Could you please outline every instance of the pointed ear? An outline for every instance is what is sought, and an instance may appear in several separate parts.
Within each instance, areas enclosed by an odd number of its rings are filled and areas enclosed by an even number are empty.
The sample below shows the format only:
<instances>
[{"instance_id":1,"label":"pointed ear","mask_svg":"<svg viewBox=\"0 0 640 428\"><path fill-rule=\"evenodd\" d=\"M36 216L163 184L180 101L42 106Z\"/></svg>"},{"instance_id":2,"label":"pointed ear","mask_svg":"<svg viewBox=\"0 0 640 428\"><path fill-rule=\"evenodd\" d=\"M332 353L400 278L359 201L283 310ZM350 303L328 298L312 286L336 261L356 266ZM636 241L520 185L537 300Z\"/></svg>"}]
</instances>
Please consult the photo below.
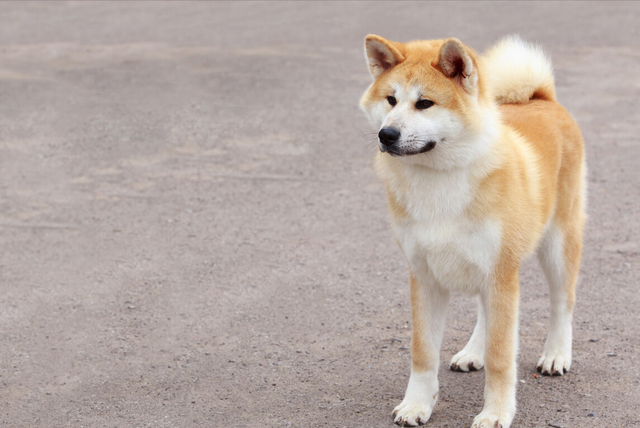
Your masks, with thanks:
<instances>
[{"instance_id":1,"label":"pointed ear","mask_svg":"<svg viewBox=\"0 0 640 428\"><path fill-rule=\"evenodd\" d=\"M471 93L476 86L478 78L477 68L474 63L471 54L467 49L458 39L450 38L445 41L440 50L434 65L444 74L459 84L466 92Z\"/></svg>"},{"instance_id":2,"label":"pointed ear","mask_svg":"<svg viewBox=\"0 0 640 428\"><path fill-rule=\"evenodd\" d=\"M374 79L383 73L387 71L405 59L403 55L393 43L379 36L370 34L365 39L365 52L370 71Z\"/></svg>"}]
</instances>

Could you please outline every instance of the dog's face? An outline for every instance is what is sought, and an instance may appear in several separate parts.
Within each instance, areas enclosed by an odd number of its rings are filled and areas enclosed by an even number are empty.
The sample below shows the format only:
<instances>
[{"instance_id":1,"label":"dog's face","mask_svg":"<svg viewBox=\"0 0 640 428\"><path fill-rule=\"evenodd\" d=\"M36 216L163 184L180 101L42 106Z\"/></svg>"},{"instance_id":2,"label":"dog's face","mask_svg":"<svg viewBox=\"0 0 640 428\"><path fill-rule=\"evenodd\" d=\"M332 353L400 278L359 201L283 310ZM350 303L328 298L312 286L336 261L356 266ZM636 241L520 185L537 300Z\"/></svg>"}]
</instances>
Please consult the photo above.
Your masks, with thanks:
<instances>
[{"instance_id":1,"label":"dog's face","mask_svg":"<svg viewBox=\"0 0 640 428\"><path fill-rule=\"evenodd\" d=\"M482 150L484 144L481 137L486 131L483 111L485 92L478 80L479 72L475 54L455 39L412 42L405 44L388 41L378 36L368 35L365 44L367 61L374 81L362 97L360 104L371 122L378 130L380 151L409 163L417 163L442 170L469 164Z\"/></svg>"}]
</instances>

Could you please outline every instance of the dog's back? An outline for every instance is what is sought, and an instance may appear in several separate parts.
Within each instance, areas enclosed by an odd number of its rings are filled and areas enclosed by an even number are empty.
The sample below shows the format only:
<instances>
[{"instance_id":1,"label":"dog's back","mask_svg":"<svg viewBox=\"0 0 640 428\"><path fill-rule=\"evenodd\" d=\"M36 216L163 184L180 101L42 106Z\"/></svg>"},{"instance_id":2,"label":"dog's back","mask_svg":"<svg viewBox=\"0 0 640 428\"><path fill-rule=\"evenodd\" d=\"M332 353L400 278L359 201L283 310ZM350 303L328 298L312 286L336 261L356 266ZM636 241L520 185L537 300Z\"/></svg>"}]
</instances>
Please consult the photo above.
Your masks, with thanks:
<instances>
[{"instance_id":1,"label":"dog's back","mask_svg":"<svg viewBox=\"0 0 640 428\"><path fill-rule=\"evenodd\" d=\"M481 60L493 97L498 105L502 122L522 136L535 158L530 161L537 167L540 204L544 211L549 211L549 217L542 215L562 229L581 233L585 219L584 204L586 190L584 177L586 173L582 137L578 126L569 113L557 102L551 62L540 47L527 43L515 35L501 40L484 54Z\"/></svg>"}]
</instances>

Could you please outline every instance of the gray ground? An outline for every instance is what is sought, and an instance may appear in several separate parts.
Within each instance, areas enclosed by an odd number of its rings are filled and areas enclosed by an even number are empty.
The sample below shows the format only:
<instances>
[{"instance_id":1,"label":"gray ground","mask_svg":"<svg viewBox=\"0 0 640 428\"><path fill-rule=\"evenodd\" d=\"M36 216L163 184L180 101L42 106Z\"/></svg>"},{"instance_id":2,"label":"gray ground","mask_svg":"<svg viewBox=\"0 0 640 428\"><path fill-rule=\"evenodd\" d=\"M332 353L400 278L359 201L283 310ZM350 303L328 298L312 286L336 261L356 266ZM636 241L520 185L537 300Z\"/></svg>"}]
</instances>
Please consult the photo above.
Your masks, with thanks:
<instances>
[{"instance_id":1,"label":"gray ground","mask_svg":"<svg viewBox=\"0 0 640 428\"><path fill-rule=\"evenodd\" d=\"M640 278L640 64L639 3L170 3L44 3L0 3L0 425L10 427L287 427L392 427L391 410L402 398L409 371L410 316L406 265L390 233L383 191L371 168L375 137L356 104L370 79L362 54L363 36L373 32L395 40L456 36L481 51L502 35L515 32L544 44L555 62L559 97L582 127L589 157L589 218L575 320L573 372L561 378L535 377L535 365L544 342L548 320L547 287L534 260L523 267L517 427L623 427L640 425L640 298L637 291ZM466 343L475 319L474 301L461 295L452 301L442 353L441 398L429 427L466 427L481 409L484 372L465 374L448 371L448 359Z\"/></svg>"}]
</instances>

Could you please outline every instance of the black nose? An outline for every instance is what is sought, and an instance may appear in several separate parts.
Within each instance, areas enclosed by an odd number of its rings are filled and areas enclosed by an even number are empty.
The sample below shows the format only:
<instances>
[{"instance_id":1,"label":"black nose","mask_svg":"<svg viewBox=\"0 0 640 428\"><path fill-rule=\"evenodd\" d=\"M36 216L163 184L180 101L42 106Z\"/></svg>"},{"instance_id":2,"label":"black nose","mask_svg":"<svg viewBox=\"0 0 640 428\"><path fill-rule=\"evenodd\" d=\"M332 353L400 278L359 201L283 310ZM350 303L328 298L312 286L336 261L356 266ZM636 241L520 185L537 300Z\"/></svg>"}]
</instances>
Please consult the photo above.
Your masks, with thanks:
<instances>
[{"instance_id":1,"label":"black nose","mask_svg":"<svg viewBox=\"0 0 640 428\"><path fill-rule=\"evenodd\" d=\"M387 127L380 130L378 135L380 142L386 146L391 146L399 141L401 134L396 128Z\"/></svg>"}]
</instances>

